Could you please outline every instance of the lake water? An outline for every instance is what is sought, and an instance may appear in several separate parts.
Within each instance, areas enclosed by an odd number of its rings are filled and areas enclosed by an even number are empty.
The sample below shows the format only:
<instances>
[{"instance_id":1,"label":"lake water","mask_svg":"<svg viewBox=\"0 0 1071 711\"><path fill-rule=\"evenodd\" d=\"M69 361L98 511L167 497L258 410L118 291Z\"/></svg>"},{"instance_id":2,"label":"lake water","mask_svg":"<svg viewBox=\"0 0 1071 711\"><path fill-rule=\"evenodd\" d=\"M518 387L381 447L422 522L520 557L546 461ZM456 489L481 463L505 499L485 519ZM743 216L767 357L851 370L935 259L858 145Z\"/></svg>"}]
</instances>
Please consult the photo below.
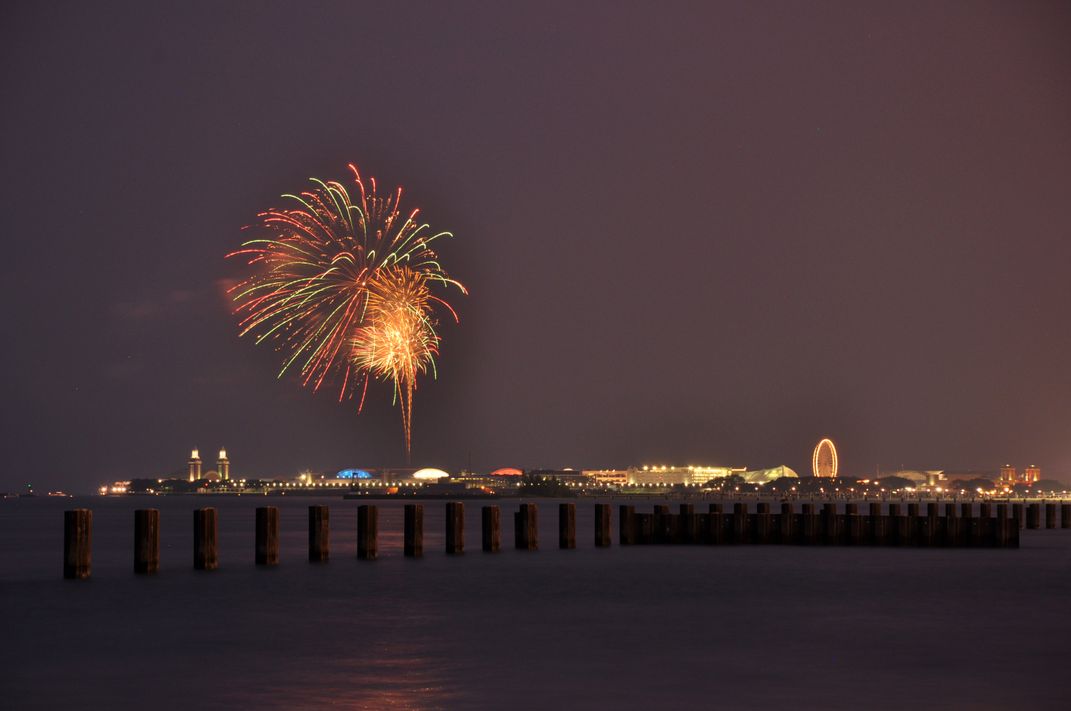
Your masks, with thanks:
<instances>
[{"instance_id":1,"label":"lake water","mask_svg":"<svg viewBox=\"0 0 1071 711\"><path fill-rule=\"evenodd\" d=\"M5 629L0 654L0 705L8 709L55 708L127 709L140 708L580 708L653 709L687 707L768 708L1071 708L1071 530L1024 531L1020 550L745 546L617 547L615 505L612 548L594 549L592 504L577 502L577 550L557 551L557 504L540 502L540 552L514 551L511 517L517 502L502 500L502 552L480 553L480 502L466 502L466 555L448 558L443 552L444 503L425 501L425 556L413 561L402 556L402 502L379 501L379 560L356 561L356 501L302 498L155 497L0 500L0 581ZM89 581L62 580L62 510L77 507L94 509L93 574ZM161 571L151 578L132 574L133 508L161 509ZM219 571L192 570L192 509L206 504L219 508ZM255 506L280 506L281 564L272 570L253 566ZM331 506L331 562L307 563L307 506L315 502Z\"/></svg>"}]
</instances>

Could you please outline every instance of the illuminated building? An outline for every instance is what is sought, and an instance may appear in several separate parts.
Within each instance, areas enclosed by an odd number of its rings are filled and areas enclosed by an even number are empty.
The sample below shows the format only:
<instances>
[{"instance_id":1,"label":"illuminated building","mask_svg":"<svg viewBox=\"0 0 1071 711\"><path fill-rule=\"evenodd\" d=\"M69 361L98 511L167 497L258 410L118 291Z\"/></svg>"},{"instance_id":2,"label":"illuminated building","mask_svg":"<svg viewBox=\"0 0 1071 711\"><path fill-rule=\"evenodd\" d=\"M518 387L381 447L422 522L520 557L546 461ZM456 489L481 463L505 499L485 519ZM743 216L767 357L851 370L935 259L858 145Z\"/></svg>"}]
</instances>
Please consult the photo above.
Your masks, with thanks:
<instances>
[{"instance_id":1,"label":"illuminated building","mask_svg":"<svg viewBox=\"0 0 1071 711\"><path fill-rule=\"evenodd\" d=\"M645 466L641 468L630 468L627 472L627 485L700 485L705 484L714 479L727 477L733 475L741 475L746 472L746 468L691 466Z\"/></svg>"},{"instance_id":2,"label":"illuminated building","mask_svg":"<svg viewBox=\"0 0 1071 711\"><path fill-rule=\"evenodd\" d=\"M812 460L812 472L815 477L821 477L832 478L837 476L838 470L838 456L834 443L829 438L823 438L814 449Z\"/></svg>"},{"instance_id":3,"label":"illuminated building","mask_svg":"<svg viewBox=\"0 0 1071 711\"><path fill-rule=\"evenodd\" d=\"M626 485L628 480L628 470L605 469L603 470L584 470L583 474L591 480L595 484L599 486L611 486L618 487Z\"/></svg>"},{"instance_id":4,"label":"illuminated building","mask_svg":"<svg viewBox=\"0 0 1071 711\"><path fill-rule=\"evenodd\" d=\"M1009 486L1020 484L1029 484L1038 482L1041 478L1041 473L1040 468L1035 465L1031 465L1025 468L1021 477L1018 473L1016 468L1010 464L1006 464L1000 468L1000 475L998 479L998 484Z\"/></svg>"},{"instance_id":5,"label":"illuminated building","mask_svg":"<svg viewBox=\"0 0 1071 711\"><path fill-rule=\"evenodd\" d=\"M788 466L784 465L772 468L760 470L746 471L738 475L743 478L746 483L753 484L763 484L783 478L798 478L798 474Z\"/></svg>"},{"instance_id":6,"label":"illuminated building","mask_svg":"<svg viewBox=\"0 0 1071 711\"><path fill-rule=\"evenodd\" d=\"M220 448L217 465L217 469L220 480L226 481L230 479L229 468L229 460L225 448Z\"/></svg>"},{"instance_id":7,"label":"illuminated building","mask_svg":"<svg viewBox=\"0 0 1071 711\"><path fill-rule=\"evenodd\" d=\"M549 469L540 469L528 470L528 474L534 476L544 478L550 478L565 482L587 482L588 478L583 471L570 468L560 469L561 470Z\"/></svg>"},{"instance_id":8,"label":"illuminated building","mask_svg":"<svg viewBox=\"0 0 1071 711\"><path fill-rule=\"evenodd\" d=\"M447 472L440 469L430 468L425 468L419 470L412 474L412 479L423 481L437 481L437 480L450 477Z\"/></svg>"},{"instance_id":9,"label":"illuminated building","mask_svg":"<svg viewBox=\"0 0 1071 711\"><path fill-rule=\"evenodd\" d=\"M372 472L362 469L346 469L339 471L336 475L336 479L361 480L368 480L373 478Z\"/></svg>"},{"instance_id":10,"label":"illuminated building","mask_svg":"<svg viewBox=\"0 0 1071 711\"><path fill-rule=\"evenodd\" d=\"M495 477L502 476L515 477L519 477L523 476L523 471L519 469L510 467L505 467L494 470L490 474L490 476Z\"/></svg>"},{"instance_id":11,"label":"illuminated building","mask_svg":"<svg viewBox=\"0 0 1071 711\"><path fill-rule=\"evenodd\" d=\"M192 450L190 458L188 461L188 481L193 482L202 479L202 464L198 449L196 448Z\"/></svg>"}]
</instances>

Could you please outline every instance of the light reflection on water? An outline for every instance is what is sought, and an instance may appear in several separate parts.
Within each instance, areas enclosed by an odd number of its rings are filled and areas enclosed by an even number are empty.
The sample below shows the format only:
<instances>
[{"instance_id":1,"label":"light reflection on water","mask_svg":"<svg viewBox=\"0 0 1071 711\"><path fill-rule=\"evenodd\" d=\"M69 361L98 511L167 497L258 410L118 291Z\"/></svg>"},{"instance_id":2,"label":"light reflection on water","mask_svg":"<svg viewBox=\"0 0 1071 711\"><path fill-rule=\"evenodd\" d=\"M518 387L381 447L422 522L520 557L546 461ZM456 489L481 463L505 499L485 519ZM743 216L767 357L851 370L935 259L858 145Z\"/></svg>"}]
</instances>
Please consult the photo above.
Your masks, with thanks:
<instances>
[{"instance_id":1,"label":"light reflection on water","mask_svg":"<svg viewBox=\"0 0 1071 711\"><path fill-rule=\"evenodd\" d=\"M429 655L417 645L393 642L374 645L368 657L358 656L326 661L320 669L285 675L259 689L248 689L229 695L233 703L242 706L254 705L260 708L279 705L289 708L321 708L329 706L358 709L404 708L409 709L438 709L456 706L462 701L461 686L451 678L448 665L441 654Z\"/></svg>"}]
</instances>

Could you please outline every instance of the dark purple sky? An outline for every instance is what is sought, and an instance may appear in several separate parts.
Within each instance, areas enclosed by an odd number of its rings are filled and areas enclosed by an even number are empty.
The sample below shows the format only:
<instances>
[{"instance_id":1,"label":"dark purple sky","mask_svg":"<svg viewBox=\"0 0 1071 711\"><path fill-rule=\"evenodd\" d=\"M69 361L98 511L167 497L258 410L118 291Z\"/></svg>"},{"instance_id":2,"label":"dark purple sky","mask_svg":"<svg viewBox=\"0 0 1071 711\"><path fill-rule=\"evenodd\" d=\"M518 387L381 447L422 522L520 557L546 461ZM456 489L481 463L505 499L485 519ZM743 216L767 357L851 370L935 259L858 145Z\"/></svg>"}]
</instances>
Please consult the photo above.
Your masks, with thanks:
<instances>
[{"instance_id":1,"label":"dark purple sky","mask_svg":"<svg viewBox=\"0 0 1071 711\"><path fill-rule=\"evenodd\" d=\"M391 185L401 183L433 224L458 235L441 249L446 267L472 289L459 303L463 325L445 327L439 381L420 385L414 413L414 463L443 466L610 466L662 462L793 467L806 474L812 446L824 434L837 440L847 475L895 467L992 469L1004 462L1042 465L1045 476L1071 478L1071 280L1071 5L1064 3L406 3L181 3L167 9L140 3L5 3L0 10L0 114L4 320L1 491L34 484L86 491L99 481L179 471L192 445L211 455L225 444L240 476L404 463L400 419L385 387L374 391L363 415L276 377L278 356L239 338L218 284L241 272L221 257L241 240L240 227L312 175L341 178L349 160Z\"/></svg>"}]
</instances>

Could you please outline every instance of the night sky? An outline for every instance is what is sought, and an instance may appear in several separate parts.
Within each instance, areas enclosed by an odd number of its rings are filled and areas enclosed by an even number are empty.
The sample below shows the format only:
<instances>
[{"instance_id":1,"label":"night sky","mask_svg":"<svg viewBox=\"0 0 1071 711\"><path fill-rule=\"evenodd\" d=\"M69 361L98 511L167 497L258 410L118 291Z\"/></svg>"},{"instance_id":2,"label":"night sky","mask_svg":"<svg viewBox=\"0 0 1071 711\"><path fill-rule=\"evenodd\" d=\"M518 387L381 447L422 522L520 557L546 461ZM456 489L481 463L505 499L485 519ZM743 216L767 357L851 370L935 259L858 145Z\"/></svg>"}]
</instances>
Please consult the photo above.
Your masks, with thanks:
<instances>
[{"instance_id":1,"label":"night sky","mask_svg":"<svg viewBox=\"0 0 1071 711\"><path fill-rule=\"evenodd\" d=\"M183 472L190 447L212 461L225 444L238 476L292 475L301 469L404 465L401 419L385 385L373 390L363 415L277 374L279 354L239 337L222 288L244 270L222 256L241 242L240 228L312 176L343 179L350 160L388 185L405 184L408 204L457 237L439 248L445 265L472 293L456 300L463 324L444 326L438 381L423 380L415 400L413 464L458 468L594 466L670 463L809 469L810 450L822 435L837 440L845 475L898 467L995 470L1001 463L1039 464L1046 478L1071 479L1071 279L1071 5L1051 3L172 3L168 9L139 3L4 3L0 15L4 348L2 492L24 486L88 491L105 480Z\"/></svg>"}]
</instances>

